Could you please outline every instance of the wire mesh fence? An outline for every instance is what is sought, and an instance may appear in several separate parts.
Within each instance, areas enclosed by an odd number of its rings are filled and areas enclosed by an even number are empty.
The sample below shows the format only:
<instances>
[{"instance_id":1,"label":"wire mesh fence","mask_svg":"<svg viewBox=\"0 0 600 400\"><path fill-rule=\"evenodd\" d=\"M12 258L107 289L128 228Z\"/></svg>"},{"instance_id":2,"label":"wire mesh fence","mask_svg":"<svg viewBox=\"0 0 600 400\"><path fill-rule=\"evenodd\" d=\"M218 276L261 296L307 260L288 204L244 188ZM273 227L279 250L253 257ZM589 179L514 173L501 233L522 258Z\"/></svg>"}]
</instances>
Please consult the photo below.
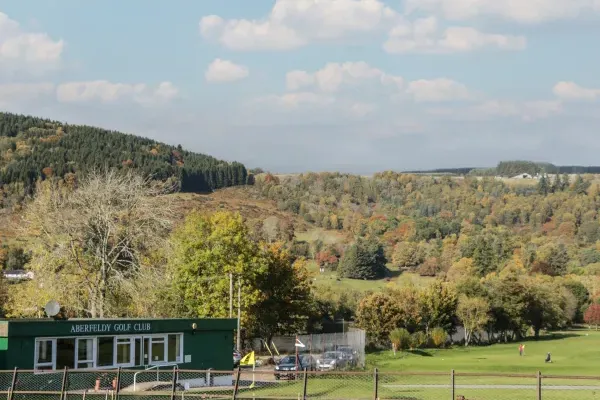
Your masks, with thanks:
<instances>
[{"instance_id":1,"label":"wire mesh fence","mask_svg":"<svg viewBox=\"0 0 600 400\"><path fill-rule=\"evenodd\" d=\"M364 368L365 364L365 354L366 334L364 330L355 329L341 333L310 334L306 335L290 336L275 336L269 344L259 339L252 342L252 350L258 351L262 353L268 352L277 357L277 354L289 354L297 351L301 354L307 354L313 356L316 360L327 358L325 355L330 356L334 353L343 357L343 362L340 362L344 369L349 369ZM296 340L299 340L303 347L296 347ZM319 369L327 370L331 368L325 366Z\"/></svg>"},{"instance_id":2,"label":"wire mesh fence","mask_svg":"<svg viewBox=\"0 0 600 400\"><path fill-rule=\"evenodd\" d=\"M239 369L235 371L185 370L166 367L162 369L144 370L70 370L46 372L32 371L0 371L0 395L9 400L104 400L125 399L148 400L185 399L324 399L346 399L350 400L375 399L431 400L447 399L458 400L576 400L600 399L600 377L562 376L535 374L495 374L461 373L452 371L448 373L355 371L318 371Z\"/></svg>"}]
</instances>

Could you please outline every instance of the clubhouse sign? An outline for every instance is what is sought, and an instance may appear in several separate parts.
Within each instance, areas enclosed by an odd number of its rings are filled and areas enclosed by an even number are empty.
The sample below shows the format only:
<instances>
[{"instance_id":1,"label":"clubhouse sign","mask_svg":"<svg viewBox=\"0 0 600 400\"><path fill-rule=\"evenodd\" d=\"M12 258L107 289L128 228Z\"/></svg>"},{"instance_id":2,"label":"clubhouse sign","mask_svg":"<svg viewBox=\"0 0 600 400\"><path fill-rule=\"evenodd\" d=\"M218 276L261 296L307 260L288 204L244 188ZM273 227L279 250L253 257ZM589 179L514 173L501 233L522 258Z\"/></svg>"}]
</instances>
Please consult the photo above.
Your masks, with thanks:
<instances>
[{"instance_id":1,"label":"clubhouse sign","mask_svg":"<svg viewBox=\"0 0 600 400\"><path fill-rule=\"evenodd\" d=\"M152 328L152 323L109 323L87 324L77 324L72 326L70 332L73 333L125 333L146 332L150 332Z\"/></svg>"}]
</instances>

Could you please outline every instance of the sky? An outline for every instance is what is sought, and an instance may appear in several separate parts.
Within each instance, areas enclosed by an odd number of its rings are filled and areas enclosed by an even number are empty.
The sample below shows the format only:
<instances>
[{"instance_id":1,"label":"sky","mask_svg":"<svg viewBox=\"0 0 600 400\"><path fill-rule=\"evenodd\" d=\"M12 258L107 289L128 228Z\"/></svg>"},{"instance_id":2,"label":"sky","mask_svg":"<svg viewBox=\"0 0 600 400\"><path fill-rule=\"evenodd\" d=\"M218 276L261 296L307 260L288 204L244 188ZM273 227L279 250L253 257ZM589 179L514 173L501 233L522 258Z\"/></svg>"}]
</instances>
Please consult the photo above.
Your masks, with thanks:
<instances>
[{"instance_id":1,"label":"sky","mask_svg":"<svg viewBox=\"0 0 600 400\"><path fill-rule=\"evenodd\" d=\"M87 124L137 134L217 157L276 172L333 171L368 173L385 170L409 170L451 167L488 167L502 160L519 159L551 162L562 165L600 165L600 0L178 0L170 1L126 0L0 0L0 110L50 118L68 123Z\"/></svg>"}]
</instances>

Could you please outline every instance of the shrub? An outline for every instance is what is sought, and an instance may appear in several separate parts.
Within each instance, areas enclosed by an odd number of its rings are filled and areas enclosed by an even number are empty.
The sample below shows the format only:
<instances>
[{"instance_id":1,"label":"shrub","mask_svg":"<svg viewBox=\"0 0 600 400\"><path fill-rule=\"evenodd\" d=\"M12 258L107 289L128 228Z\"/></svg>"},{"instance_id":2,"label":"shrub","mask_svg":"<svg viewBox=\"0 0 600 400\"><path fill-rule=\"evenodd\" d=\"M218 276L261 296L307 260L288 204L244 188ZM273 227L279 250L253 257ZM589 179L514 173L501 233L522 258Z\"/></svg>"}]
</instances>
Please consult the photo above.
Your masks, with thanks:
<instances>
[{"instance_id":1,"label":"shrub","mask_svg":"<svg viewBox=\"0 0 600 400\"><path fill-rule=\"evenodd\" d=\"M423 332L416 332L411 336L411 340L412 348L415 349L424 348L427 343L428 339L427 335Z\"/></svg>"},{"instance_id":2,"label":"shrub","mask_svg":"<svg viewBox=\"0 0 600 400\"><path fill-rule=\"evenodd\" d=\"M437 327L430 331L430 335L433 345L437 348L443 347L445 344L449 335L447 333L443 328Z\"/></svg>"},{"instance_id":3,"label":"shrub","mask_svg":"<svg viewBox=\"0 0 600 400\"><path fill-rule=\"evenodd\" d=\"M409 348L411 344L411 335L407 330L402 328L400 329L397 328L390 332L390 340L392 344L392 348L395 355L398 349L405 350Z\"/></svg>"}]
</instances>

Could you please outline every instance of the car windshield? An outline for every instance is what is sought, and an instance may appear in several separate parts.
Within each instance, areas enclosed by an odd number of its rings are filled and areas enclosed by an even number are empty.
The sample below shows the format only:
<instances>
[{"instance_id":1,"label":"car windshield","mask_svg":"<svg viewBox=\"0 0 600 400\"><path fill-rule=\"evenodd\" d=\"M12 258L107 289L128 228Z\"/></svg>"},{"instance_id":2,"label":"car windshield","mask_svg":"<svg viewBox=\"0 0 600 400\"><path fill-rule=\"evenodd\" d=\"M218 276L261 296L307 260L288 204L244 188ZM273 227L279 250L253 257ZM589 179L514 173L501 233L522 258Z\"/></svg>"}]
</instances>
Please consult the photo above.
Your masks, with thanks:
<instances>
[{"instance_id":1,"label":"car windshield","mask_svg":"<svg viewBox=\"0 0 600 400\"><path fill-rule=\"evenodd\" d=\"M329 359L337 358L337 353L335 352L327 352L324 354L324 358Z\"/></svg>"},{"instance_id":2,"label":"car windshield","mask_svg":"<svg viewBox=\"0 0 600 400\"><path fill-rule=\"evenodd\" d=\"M296 363L295 358L296 357L288 356L281 359L280 364L294 364Z\"/></svg>"}]
</instances>

